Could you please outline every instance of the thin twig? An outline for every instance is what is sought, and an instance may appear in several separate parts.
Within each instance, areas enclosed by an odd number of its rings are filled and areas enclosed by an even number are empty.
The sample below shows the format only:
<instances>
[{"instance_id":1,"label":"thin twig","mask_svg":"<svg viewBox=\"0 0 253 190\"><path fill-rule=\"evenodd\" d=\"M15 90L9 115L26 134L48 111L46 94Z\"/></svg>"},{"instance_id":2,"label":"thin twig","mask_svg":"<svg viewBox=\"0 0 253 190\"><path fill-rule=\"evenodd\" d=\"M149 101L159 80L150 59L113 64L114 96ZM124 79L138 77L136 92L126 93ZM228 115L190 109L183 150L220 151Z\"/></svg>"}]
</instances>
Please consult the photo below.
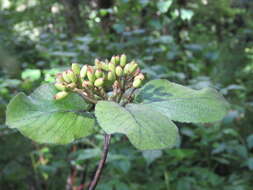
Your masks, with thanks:
<instances>
[{"instance_id":1,"label":"thin twig","mask_svg":"<svg viewBox=\"0 0 253 190\"><path fill-rule=\"evenodd\" d=\"M95 190L96 187L102 173L103 168L104 168L108 153L109 149L109 147L111 136L110 134L105 134L104 139L104 144L103 153L101 159L97 168L94 176L89 186L89 190Z\"/></svg>"}]
</instances>

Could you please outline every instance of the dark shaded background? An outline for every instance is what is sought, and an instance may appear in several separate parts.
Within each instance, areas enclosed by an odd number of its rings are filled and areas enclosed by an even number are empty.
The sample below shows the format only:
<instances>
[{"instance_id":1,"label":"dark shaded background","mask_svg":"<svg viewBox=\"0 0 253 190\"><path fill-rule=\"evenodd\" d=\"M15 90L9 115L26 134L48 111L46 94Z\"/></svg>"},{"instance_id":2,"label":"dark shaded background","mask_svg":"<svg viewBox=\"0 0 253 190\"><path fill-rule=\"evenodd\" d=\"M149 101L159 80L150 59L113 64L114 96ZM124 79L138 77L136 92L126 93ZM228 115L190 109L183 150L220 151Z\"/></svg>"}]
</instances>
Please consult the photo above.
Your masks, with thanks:
<instances>
[{"instance_id":1,"label":"dark shaded background","mask_svg":"<svg viewBox=\"0 0 253 190\"><path fill-rule=\"evenodd\" d=\"M50 146L37 144L24 137L17 131L8 129L4 124L6 104L19 90L29 93L43 82L53 82L54 74L72 62L78 62L82 64L92 64L95 57L108 58L113 55L125 53L139 62L149 79L165 78L197 89L208 86L218 89L231 104L231 109L223 121L211 124L179 124L182 143L175 148L158 151L141 152L132 147L124 136L117 135L113 139L108 162L98 190L252 190L253 184L253 51L253 0L89 0L18 0L14 1L0 0L0 164L0 190L54 190L67 189L77 190L81 183L87 184L98 161L103 140L101 135L92 136L73 145L63 146ZM67 180L72 177L74 186L67 185Z\"/></svg>"}]
</instances>

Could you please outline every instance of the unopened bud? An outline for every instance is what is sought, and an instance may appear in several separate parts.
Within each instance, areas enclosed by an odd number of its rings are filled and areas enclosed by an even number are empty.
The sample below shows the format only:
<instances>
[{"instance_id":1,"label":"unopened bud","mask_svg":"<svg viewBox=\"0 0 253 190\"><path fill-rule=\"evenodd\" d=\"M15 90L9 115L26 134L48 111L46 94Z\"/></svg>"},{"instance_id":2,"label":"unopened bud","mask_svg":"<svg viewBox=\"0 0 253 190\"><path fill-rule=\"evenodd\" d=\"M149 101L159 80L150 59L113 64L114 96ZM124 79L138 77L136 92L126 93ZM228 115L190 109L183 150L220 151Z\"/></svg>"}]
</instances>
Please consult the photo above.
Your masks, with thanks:
<instances>
[{"instance_id":1,"label":"unopened bud","mask_svg":"<svg viewBox=\"0 0 253 190\"><path fill-rule=\"evenodd\" d=\"M101 87L104 83L104 78L99 78L95 80L94 85L94 86L99 87Z\"/></svg>"},{"instance_id":2,"label":"unopened bud","mask_svg":"<svg viewBox=\"0 0 253 190\"><path fill-rule=\"evenodd\" d=\"M122 54L120 58L120 64L123 68L126 64L127 60L127 58L125 54Z\"/></svg>"},{"instance_id":3,"label":"unopened bud","mask_svg":"<svg viewBox=\"0 0 253 190\"><path fill-rule=\"evenodd\" d=\"M138 68L138 64L134 62L131 62L130 65L129 70L129 74L130 74L134 73L137 69Z\"/></svg>"},{"instance_id":4,"label":"unopened bud","mask_svg":"<svg viewBox=\"0 0 253 190\"><path fill-rule=\"evenodd\" d=\"M59 92L54 96L55 100L59 100L65 98L68 94L68 92L64 91L60 91L62 92Z\"/></svg>"},{"instance_id":5,"label":"unopened bud","mask_svg":"<svg viewBox=\"0 0 253 190\"><path fill-rule=\"evenodd\" d=\"M109 68L107 63L103 62L100 64L103 66L101 66L104 71L109 71Z\"/></svg>"},{"instance_id":6,"label":"unopened bud","mask_svg":"<svg viewBox=\"0 0 253 190\"><path fill-rule=\"evenodd\" d=\"M98 78L102 77L103 73L100 69L99 69L95 71L95 75L97 79Z\"/></svg>"},{"instance_id":7,"label":"unopened bud","mask_svg":"<svg viewBox=\"0 0 253 190\"><path fill-rule=\"evenodd\" d=\"M141 86L142 82L142 80L138 79L137 79L133 81L133 87L135 88L139 88Z\"/></svg>"},{"instance_id":8,"label":"unopened bud","mask_svg":"<svg viewBox=\"0 0 253 190\"><path fill-rule=\"evenodd\" d=\"M95 80L96 79L93 67L89 66L87 72L87 76L90 82L91 80L92 84Z\"/></svg>"},{"instance_id":9,"label":"unopened bud","mask_svg":"<svg viewBox=\"0 0 253 190\"><path fill-rule=\"evenodd\" d=\"M116 69L116 71L115 72L118 77L122 76L123 72L123 68L122 70L121 66L117 66Z\"/></svg>"},{"instance_id":10,"label":"unopened bud","mask_svg":"<svg viewBox=\"0 0 253 190\"><path fill-rule=\"evenodd\" d=\"M116 77L115 72L110 71L109 73L108 71L107 77L109 81L115 81L116 79Z\"/></svg>"},{"instance_id":11,"label":"unopened bud","mask_svg":"<svg viewBox=\"0 0 253 190\"><path fill-rule=\"evenodd\" d=\"M112 56L111 61L109 61L115 65L116 64L116 60L115 56Z\"/></svg>"},{"instance_id":12,"label":"unopened bud","mask_svg":"<svg viewBox=\"0 0 253 190\"><path fill-rule=\"evenodd\" d=\"M109 70L113 72L115 72L115 63L111 62L108 64L108 66Z\"/></svg>"},{"instance_id":13,"label":"unopened bud","mask_svg":"<svg viewBox=\"0 0 253 190\"><path fill-rule=\"evenodd\" d=\"M125 75L129 74L130 63L129 65L129 63L125 65L124 69L124 73Z\"/></svg>"},{"instance_id":14,"label":"unopened bud","mask_svg":"<svg viewBox=\"0 0 253 190\"><path fill-rule=\"evenodd\" d=\"M115 63L116 65L120 63L120 57L119 56L115 56Z\"/></svg>"},{"instance_id":15,"label":"unopened bud","mask_svg":"<svg viewBox=\"0 0 253 190\"><path fill-rule=\"evenodd\" d=\"M86 77L87 73L88 66L86 65L85 65L81 68L80 75L81 79L84 79Z\"/></svg>"},{"instance_id":16,"label":"unopened bud","mask_svg":"<svg viewBox=\"0 0 253 190\"><path fill-rule=\"evenodd\" d=\"M95 63L94 63L97 69L102 69L102 65L100 61L97 59L95 59Z\"/></svg>"},{"instance_id":17,"label":"unopened bud","mask_svg":"<svg viewBox=\"0 0 253 190\"><path fill-rule=\"evenodd\" d=\"M72 67L71 65L72 70L74 73L74 74L78 76L80 73L81 68L79 64L77 63L72 63Z\"/></svg>"},{"instance_id":18,"label":"unopened bud","mask_svg":"<svg viewBox=\"0 0 253 190\"><path fill-rule=\"evenodd\" d=\"M73 71L72 70L68 70L67 73L68 78L69 77L71 81L75 83L76 81L77 83L77 77Z\"/></svg>"},{"instance_id":19,"label":"unopened bud","mask_svg":"<svg viewBox=\"0 0 253 190\"><path fill-rule=\"evenodd\" d=\"M141 79L139 80L144 80L145 76L144 77L143 73L139 73L134 79L134 80Z\"/></svg>"},{"instance_id":20,"label":"unopened bud","mask_svg":"<svg viewBox=\"0 0 253 190\"><path fill-rule=\"evenodd\" d=\"M71 80L69 76L68 77L68 72L66 71L65 70L62 74L62 76L65 82L69 83L70 81L71 83Z\"/></svg>"},{"instance_id":21,"label":"unopened bud","mask_svg":"<svg viewBox=\"0 0 253 190\"><path fill-rule=\"evenodd\" d=\"M55 84L56 89L60 91L63 91L67 88L61 83L58 82L56 83Z\"/></svg>"}]
</instances>

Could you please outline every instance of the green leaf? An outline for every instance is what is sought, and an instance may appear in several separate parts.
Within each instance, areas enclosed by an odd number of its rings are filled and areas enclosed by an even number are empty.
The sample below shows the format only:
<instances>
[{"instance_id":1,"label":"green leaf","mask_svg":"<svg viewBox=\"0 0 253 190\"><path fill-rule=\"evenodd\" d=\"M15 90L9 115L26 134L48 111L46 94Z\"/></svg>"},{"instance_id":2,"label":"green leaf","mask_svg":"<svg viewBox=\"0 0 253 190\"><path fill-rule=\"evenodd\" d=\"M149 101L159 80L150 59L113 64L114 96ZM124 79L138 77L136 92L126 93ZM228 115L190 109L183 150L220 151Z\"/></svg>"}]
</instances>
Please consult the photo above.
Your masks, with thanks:
<instances>
[{"instance_id":1,"label":"green leaf","mask_svg":"<svg viewBox=\"0 0 253 190\"><path fill-rule=\"evenodd\" d=\"M157 7L158 9L161 13L166 13L171 6L173 2L173 0L161 0L157 3Z\"/></svg>"},{"instance_id":2,"label":"green leaf","mask_svg":"<svg viewBox=\"0 0 253 190\"><path fill-rule=\"evenodd\" d=\"M185 122L211 122L221 120L227 113L228 108L228 104L222 96L216 90L209 88L205 88L201 90L195 90L185 87L181 85L170 82L166 80L158 79L160 80L153 80L144 85L140 90L136 98L136 102L142 103L152 109L156 110L165 115L172 120L176 121Z\"/></svg>"},{"instance_id":3,"label":"green leaf","mask_svg":"<svg viewBox=\"0 0 253 190\"><path fill-rule=\"evenodd\" d=\"M173 146L177 143L178 131L176 125L165 116L158 112L152 109L149 109L147 106L138 104L128 104L125 108L114 102L106 101L99 101L96 106L95 110L95 114L97 118L99 125L104 129L106 133L110 134L115 133L121 133L126 134L132 144L137 148L142 150L159 149Z\"/></svg>"},{"instance_id":4,"label":"green leaf","mask_svg":"<svg viewBox=\"0 0 253 190\"><path fill-rule=\"evenodd\" d=\"M17 128L21 133L35 141L42 143L51 143L64 144L69 143L78 138L84 137L89 135L93 132L93 128L95 120L92 116L84 112L89 106L83 99L76 94L70 94L65 98L61 100L56 101L53 97L57 91L52 85L43 85L33 92L30 96L26 96L24 93L20 93L13 98L7 107L6 119L6 123L9 127L13 128Z\"/></svg>"}]
</instances>

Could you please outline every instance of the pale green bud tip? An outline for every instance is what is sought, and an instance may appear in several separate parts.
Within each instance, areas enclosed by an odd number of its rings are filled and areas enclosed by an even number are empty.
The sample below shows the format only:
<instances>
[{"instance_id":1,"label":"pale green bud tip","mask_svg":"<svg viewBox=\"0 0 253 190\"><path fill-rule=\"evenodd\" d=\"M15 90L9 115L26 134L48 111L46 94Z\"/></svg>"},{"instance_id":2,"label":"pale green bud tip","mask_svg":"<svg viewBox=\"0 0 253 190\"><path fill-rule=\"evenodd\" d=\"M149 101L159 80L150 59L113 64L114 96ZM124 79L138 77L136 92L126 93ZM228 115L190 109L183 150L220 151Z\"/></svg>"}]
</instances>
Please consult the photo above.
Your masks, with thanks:
<instances>
[{"instance_id":1,"label":"pale green bud tip","mask_svg":"<svg viewBox=\"0 0 253 190\"><path fill-rule=\"evenodd\" d=\"M81 74L80 73L81 68L79 64L77 63L72 63L72 66L71 67L73 72L77 75Z\"/></svg>"},{"instance_id":2,"label":"pale green bud tip","mask_svg":"<svg viewBox=\"0 0 253 190\"><path fill-rule=\"evenodd\" d=\"M108 71L108 76L107 77L109 81L115 81L116 79L115 73L111 71L109 73Z\"/></svg>"},{"instance_id":3,"label":"pale green bud tip","mask_svg":"<svg viewBox=\"0 0 253 190\"><path fill-rule=\"evenodd\" d=\"M67 88L61 83L58 82L56 83L55 84L56 89L60 91L63 91Z\"/></svg>"},{"instance_id":4,"label":"pale green bud tip","mask_svg":"<svg viewBox=\"0 0 253 190\"><path fill-rule=\"evenodd\" d=\"M138 67L138 64L134 62L129 63L131 64L129 68L129 74L130 74L136 71Z\"/></svg>"},{"instance_id":5,"label":"pale green bud tip","mask_svg":"<svg viewBox=\"0 0 253 190\"><path fill-rule=\"evenodd\" d=\"M108 66L109 70L113 72L115 71L115 63L111 62L108 64Z\"/></svg>"},{"instance_id":6,"label":"pale green bud tip","mask_svg":"<svg viewBox=\"0 0 253 190\"><path fill-rule=\"evenodd\" d=\"M129 73L130 64L129 63L125 65L124 69L124 73L125 75Z\"/></svg>"},{"instance_id":7,"label":"pale green bud tip","mask_svg":"<svg viewBox=\"0 0 253 190\"><path fill-rule=\"evenodd\" d=\"M124 53L122 56L121 54L120 61L120 65L123 67L126 65L127 59L126 55Z\"/></svg>"},{"instance_id":8,"label":"pale green bud tip","mask_svg":"<svg viewBox=\"0 0 253 190\"><path fill-rule=\"evenodd\" d=\"M80 73L80 77L83 78L85 78L87 73L88 66L86 65L84 65L81 69Z\"/></svg>"},{"instance_id":9,"label":"pale green bud tip","mask_svg":"<svg viewBox=\"0 0 253 190\"><path fill-rule=\"evenodd\" d=\"M97 79L98 78L102 77L103 73L100 69L99 69L95 71L95 75Z\"/></svg>"},{"instance_id":10,"label":"pale green bud tip","mask_svg":"<svg viewBox=\"0 0 253 190\"><path fill-rule=\"evenodd\" d=\"M77 78L75 74L72 70L68 70L67 72L67 76L70 78L71 82L75 82L73 83L77 82Z\"/></svg>"},{"instance_id":11,"label":"pale green bud tip","mask_svg":"<svg viewBox=\"0 0 253 190\"><path fill-rule=\"evenodd\" d=\"M104 83L104 78L99 78L95 80L94 85L94 86L99 87L101 87Z\"/></svg>"},{"instance_id":12,"label":"pale green bud tip","mask_svg":"<svg viewBox=\"0 0 253 190\"><path fill-rule=\"evenodd\" d=\"M122 70L121 66L117 66L116 69L116 74L118 77L122 76L123 72L123 68Z\"/></svg>"},{"instance_id":13,"label":"pale green bud tip","mask_svg":"<svg viewBox=\"0 0 253 190\"><path fill-rule=\"evenodd\" d=\"M110 62L114 64L116 64L116 60L115 56L112 56L111 61Z\"/></svg>"},{"instance_id":14,"label":"pale green bud tip","mask_svg":"<svg viewBox=\"0 0 253 190\"><path fill-rule=\"evenodd\" d=\"M104 62L102 62L101 65L101 67L104 71L108 71L109 70L108 66L109 65Z\"/></svg>"},{"instance_id":15,"label":"pale green bud tip","mask_svg":"<svg viewBox=\"0 0 253 190\"><path fill-rule=\"evenodd\" d=\"M135 88L139 88L141 86L142 82L143 81L139 79L135 79L133 83L133 87Z\"/></svg>"},{"instance_id":16,"label":"pale green bud tip","mask_svg":"<svg viewBox=\"0 0 253 190\"><path fill-rule=\"evenodd\" d=\"M102 69L102 63L97 59L95 59L95 65L97 69Z\"/></svg>"},{"instance_id":17,"label":"pale green bud tip","mask_svg":"<svg viewBox=\"0 0 253 190\"><path fill-rule=\"evenodd\" d=\"M87 72L87 76L89 80L89 81L94 82L96 78L95 75L93 67L89 66Z\"/></svg>"},{"instance_id":18,"label":"pale green bud tip","mask_svg":"<svg viewBox=\"0 0 253 190\"><path fill-rule=\"evenodd\" d=\"M72 81L71 80L69 76L68 77L68 72L66 71L65 70L62 74L64 81L68 83Z\"/></svg>"},{"instance_id":19,"label":"pale green bud tip","mask_svg":"<svg viewBox=\"0 0 253 190\"><path fill-rule=\"evenodd\" d=\"M118 64L120 63L120 56L116 56L115 59L115 63Z\"/></svg>"},{"instance_id":20,"label":"pale green bud tip","mask_svg":"<svg viewBox=\"0 0 253 190\"><path fill-rule=\"evenodd\" d=\"M68 94L68 92L64 91L60 91L62 92L59 92L54 96L55 100L59 100L65 98Z\"/></svg>"}]
</instances>

